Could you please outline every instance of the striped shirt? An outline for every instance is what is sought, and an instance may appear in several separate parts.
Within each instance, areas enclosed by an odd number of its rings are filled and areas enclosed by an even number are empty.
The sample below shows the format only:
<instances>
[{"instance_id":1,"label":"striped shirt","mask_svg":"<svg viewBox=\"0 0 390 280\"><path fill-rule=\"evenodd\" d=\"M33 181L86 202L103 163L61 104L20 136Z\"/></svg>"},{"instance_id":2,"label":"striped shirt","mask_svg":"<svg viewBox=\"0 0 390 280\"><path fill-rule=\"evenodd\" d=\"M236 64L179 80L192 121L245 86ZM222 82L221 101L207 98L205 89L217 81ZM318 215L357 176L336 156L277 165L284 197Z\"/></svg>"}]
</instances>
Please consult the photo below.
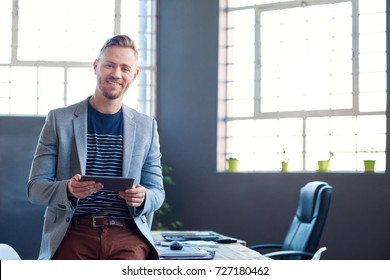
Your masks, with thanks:
<instances>
[{"instance_id":1,"label":"striped shirt","mask_svg":"<svg viewBox=\"0 0 390 280\"><path fill-rule=\"evenodd\" d=\"M123 125L122 110L114 114L104 114L97 111L89 104L88 111L88 121L87 150L86 175L115 176L119 177L122 176L123 140ZM103 189L83 199L80 199L74 215L91 215L121 218L130 218L128 208L124 200L120 198L117 192L113 191L108 191Z\"/></svg>"}]
</instances>

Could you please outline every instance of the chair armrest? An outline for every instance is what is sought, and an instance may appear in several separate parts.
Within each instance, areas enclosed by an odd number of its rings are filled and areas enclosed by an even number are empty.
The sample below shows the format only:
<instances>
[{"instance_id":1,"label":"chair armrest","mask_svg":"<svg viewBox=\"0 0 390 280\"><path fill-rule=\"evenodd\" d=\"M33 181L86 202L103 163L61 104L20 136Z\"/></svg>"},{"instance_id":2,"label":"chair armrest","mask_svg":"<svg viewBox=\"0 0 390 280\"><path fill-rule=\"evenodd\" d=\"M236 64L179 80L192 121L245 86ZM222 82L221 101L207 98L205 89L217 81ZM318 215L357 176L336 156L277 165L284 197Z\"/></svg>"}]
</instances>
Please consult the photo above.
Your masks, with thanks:
<instances>
[{"instance_id":1,"label":"chair armrest","mask_svg":"<svg viewBox=\"0 0 390 280\"><path fill-rule=\"evenodd\" d=\"M292 256L296 256L307 257L304 259L310 259L313 257L314 253L312 253L304 251L288 250L284 250L286 251L279 251L262 254L265 256L271 258L276 258Z\"/></svg>"},{"instance_id":2,"label":"chair armrest","mask_svg":"<svg viewBox=\"0 0 390 280\"><path fill-rule=\"evenodd\" d=\"M283 245L281 244L257 244L249 246L248 247L253 250L268 249L281 249Z\"/></svg>"}]
</instances>

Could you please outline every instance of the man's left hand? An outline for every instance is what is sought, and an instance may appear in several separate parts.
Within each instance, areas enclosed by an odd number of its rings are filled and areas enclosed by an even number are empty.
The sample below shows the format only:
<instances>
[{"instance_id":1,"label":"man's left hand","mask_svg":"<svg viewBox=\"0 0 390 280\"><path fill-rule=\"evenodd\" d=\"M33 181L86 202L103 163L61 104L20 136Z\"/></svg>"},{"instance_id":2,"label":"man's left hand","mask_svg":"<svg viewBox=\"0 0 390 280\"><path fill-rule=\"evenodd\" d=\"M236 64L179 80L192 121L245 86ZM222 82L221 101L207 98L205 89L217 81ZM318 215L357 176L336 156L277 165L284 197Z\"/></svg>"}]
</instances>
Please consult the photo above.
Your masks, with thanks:
<instances>
[{"instance_id":1,"label":"man's left hand","mask_svg":"<svg viewBox=\"0 0 390 280\"><path fill-rule=\"evenodd\" d=\"M141 185L133 185L132 188L128 189L119 192L119 196L125 200L127 204L128 205L132 207L138 207L142 205L145 199L146 194L145 189L146 188Z\"/></svg>"}]
</instances>

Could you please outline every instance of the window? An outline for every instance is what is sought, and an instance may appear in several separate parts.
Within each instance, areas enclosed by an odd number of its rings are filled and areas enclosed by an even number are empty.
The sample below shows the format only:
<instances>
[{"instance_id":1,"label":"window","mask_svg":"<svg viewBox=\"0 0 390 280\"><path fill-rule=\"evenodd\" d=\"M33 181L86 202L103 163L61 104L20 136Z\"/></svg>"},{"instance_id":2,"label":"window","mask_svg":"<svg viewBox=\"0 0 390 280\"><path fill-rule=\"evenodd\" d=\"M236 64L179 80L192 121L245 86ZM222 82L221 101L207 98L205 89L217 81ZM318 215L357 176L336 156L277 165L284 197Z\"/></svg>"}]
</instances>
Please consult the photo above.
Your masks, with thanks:
<instances>
[{"instance_id":1,"label":"window","mask_svg":"<svg viewBox=\"0 0 390 280\"><path fill-rule=\"evenodd\" d=\"M68 105L79 101L94 93L96 82L92 67L92 63L99 53L101 47L108 38L118 34L126 34L133 38L139 49L139 62L140 74L125 96L125 103L149 115L154 115L155 70L155 0L118 0L114 1L74 0L53 1L49 0L7 0L0 2L0 72L0 115L44 115L51 109Z\"/></svg>"},{"instance_id":2,"label":"window","mask_svg":"<svg viewBox=\"0 0 390 280\"><path fill-rule=\"evenodd\" d=\"M288 160L290 171L314 171L318 169L317 161L331 158L331 171L364 171L363 159L376 159L375 171L385 171L386 162L386 2L382 0L312 0L304 1L230 0L221 2L220 25L219 114L218 171L226 169L225 157L238 157L240 171L281 171L281 161Z\"/></svg>"}]
</instances>

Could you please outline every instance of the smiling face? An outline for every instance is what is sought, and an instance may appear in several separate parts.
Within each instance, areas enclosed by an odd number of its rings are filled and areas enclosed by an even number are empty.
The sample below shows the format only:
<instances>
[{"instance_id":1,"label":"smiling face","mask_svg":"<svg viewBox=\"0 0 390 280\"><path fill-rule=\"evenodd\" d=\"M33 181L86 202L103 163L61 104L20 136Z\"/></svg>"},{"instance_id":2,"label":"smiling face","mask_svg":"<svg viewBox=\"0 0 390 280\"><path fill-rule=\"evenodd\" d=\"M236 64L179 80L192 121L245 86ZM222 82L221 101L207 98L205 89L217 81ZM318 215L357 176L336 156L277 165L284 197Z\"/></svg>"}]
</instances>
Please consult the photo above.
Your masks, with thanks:
<instances>
[{"instance_id":1,"label":"smiling face","mask_svg":"<svg viewBox=\"0 0 390 280\"><path fill-rule=\"evenodd\" d=\"M95 73L97 76L97 84L95 94L99 98L104 97L105 99L114 100L118 99L122 100L125 93L139 73L137 66L137 58L135 52L131 48L116 46L112 46L105 49L105 50L101 55L98 60L95 60L93 65Z\"/></svg>"}]
</instances>

